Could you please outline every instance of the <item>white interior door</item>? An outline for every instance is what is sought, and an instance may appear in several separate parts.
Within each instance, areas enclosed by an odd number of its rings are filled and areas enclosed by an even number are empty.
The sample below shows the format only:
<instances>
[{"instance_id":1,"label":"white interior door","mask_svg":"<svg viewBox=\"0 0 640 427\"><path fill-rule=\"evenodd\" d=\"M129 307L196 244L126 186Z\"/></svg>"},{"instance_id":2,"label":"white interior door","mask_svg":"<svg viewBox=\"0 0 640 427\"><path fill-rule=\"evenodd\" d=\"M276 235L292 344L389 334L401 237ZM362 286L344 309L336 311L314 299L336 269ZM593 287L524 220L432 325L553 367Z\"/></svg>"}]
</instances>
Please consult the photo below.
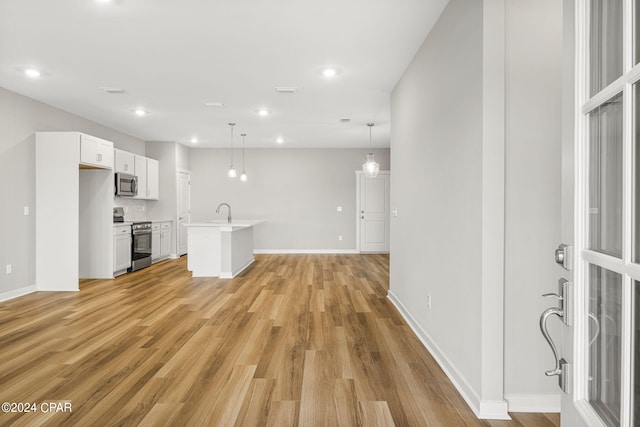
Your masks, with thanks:
<instances>
[{"instance_id":1,"label":"white interior door","mask_svg":"<svg viewBox=\"0 0 640 427\"><path fill-rule=\"evenodd\" d=\"M188 239L187 230L184 224L190 223L190 174L186 172L178 172L177 177L178 187L177 185L178 207L177 242L178 252L179 256L186 254L188 250Z\"/></svg>"},{"instance_id":2,"label":"white interior door","mask_svg":"<svg viewBox=\"0 0 640 427\"><path fill-rule=\"evenodd\" d=\"M566 0L565 11L569 16L564 25L575 27L573 42L575 73L564 82L573 87L566 91L573 115L564 122L570 130L564 136L562 240L574 247L570 271L563 271L562 277L573 282L573 290L564 302L571 326L563 327L560 352L568 363L568 387L562 398L562 426L598 425L615 426L640 425L637 394L640 388L640 341L640 227L637 222L640 217L640 175L637 171L640 155L637 124L640 111L640 72L636 25L637 15L636 0Z\"/></svg>"},{"instance_id":3,"label":"white interior door","mask_svg":"<svg viewBox=\"0 0 640 427\"><path fill-rule=\"evenodd\" d=\"M363 173L358 173L358 202L359 240L359 248L360 252L382 253L389 252L389 235L390 175L388 171L381 172L374 178L366 177Z\"/></svg>"}]
</instances>

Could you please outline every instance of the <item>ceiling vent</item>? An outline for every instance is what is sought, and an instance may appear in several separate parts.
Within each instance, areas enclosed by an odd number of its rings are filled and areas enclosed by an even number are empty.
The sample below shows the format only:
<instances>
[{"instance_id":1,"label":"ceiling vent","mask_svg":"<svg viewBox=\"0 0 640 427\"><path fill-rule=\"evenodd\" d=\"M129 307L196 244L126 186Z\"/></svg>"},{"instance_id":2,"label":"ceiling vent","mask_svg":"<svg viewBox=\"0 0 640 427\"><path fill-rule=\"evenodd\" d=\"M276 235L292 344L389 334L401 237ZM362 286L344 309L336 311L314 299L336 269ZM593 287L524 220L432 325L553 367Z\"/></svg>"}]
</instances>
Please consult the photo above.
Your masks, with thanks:
<instances>
[{"instance_id":1,"label":"ceiling vent","mask_svg":"<svg viewBox=\"0 0 640 427\"><path fill-rule=\"evenodd\" d=\"M107 93L114 94L121 94L125 92L122 88L114 87L99 87L99 89Z\"/></svg>"},{"instance_id":2,"label":"ceiling vent","mask_svg":"<svg viewBox=\"0 0 640 427\"><path fill-rule=\"evenodd\" d=\"M288 94L292 94L297 92L297 87L275 87L275 90L279 93Z\"/></svg>"},{"instance_id":3,"label":"ceiling vent","mask_svg":"<svg viewBox=\"0 0 640 427\"><path fill-rule=\"evenodd\" d=\"M204 102L205 106L212 107L224 107L224 104L221 102Z\"/></svg>"},{"instance_id":4,"label":"ceiling vent","mask_svg":"<svg viewBox=\"0 0 640 427\"><path fill-rule=\"evenodd\" d=\"M340 121L342 123L348 123L352 120L349 118L341 118Z\"/></svg>"}]
</instances>

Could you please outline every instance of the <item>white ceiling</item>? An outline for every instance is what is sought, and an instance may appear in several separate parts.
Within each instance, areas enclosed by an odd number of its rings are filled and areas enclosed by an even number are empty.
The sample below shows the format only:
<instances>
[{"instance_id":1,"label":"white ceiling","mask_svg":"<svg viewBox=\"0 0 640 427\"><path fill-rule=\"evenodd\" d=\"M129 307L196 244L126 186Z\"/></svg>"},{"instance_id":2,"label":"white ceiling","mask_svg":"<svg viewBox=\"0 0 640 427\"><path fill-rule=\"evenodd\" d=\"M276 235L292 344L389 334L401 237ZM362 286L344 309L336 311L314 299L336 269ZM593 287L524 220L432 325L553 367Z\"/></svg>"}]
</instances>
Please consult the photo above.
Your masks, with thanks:
<instances>
[{"instance_id":1,"label":"white ceiling","mask_svg":"<svg viewBox=\"0 0 640 427\"><path fill-rule=\"evenodd\" d=\"M191 137L199 137L198 146L224 147L230 144L229 122L236 122L234 143L240 143L239 133L246 133L246 147L274 147L277 136L284 138L286 147L367 147L370 139L366 122L373 122L373 147L388 147L390 130L390 94L448 0L115 0L107 4L94 0L0 0L0 86L148 141L176 141L192 147ZM339 69L339 74L331 80L322 76L321 70L329 65ZM43 75L35 80L24 76L25 68L38 68ZM296 94L278 94L276 86L297 86ZM99 87L124 88L123 94L108 94ZM133 112L137 107L149 111L149 116L137 117ZM224 102L224 107L207 107L204 102ZM267 118L256 115L259 108L269 109ZM350 118L350 123L340 123L341 118Z\"/></svg>"}]
</instances>

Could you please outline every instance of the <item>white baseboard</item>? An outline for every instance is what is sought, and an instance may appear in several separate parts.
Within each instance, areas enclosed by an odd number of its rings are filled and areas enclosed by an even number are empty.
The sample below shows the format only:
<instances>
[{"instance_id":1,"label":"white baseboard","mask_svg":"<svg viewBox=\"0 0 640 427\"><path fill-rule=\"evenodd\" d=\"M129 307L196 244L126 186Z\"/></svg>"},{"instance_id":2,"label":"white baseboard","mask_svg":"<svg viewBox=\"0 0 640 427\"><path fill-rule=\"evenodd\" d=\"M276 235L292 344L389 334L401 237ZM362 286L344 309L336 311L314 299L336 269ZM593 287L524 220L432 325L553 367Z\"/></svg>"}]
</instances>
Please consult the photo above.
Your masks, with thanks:
<instances>
[{"instance_id":1,"label":"white baseboard","mask_svg":"<svg viewBox=\"0 0 640 427\"><path fill-rule=\"evenodd\" d=\"M561 394L509 394L504 396L508 403L509 412L520 412L543 413L559 413L561 406Z\"/></svg>"},{"instance_id":2,"label":"white baseboard","mask_svg":"<svg viewBox=\"0 0 640 427\"><path fill-rule=\"evenodd\" d=\"M425 347L431 354L470 408L479 419L511 420L507 412L508 406L506 401L482 401L476 392L448 359L426 332L417 322L406 308L390 289L387 297L396 308Z\"/></svg>"},{"instance_id":3,"label":"white baseboard","mask_svg":"<svg viewBox=\"0 0 640 427\"><path fill-rule=\"evenodd\" d=\"M32 286L29 286L17 289L2 293L0 293L0 302L5 301L29 294L38 291L35 285Z\"/></svg>"},{"instance_id":4,"label":"white baseboard","mask_svg":"<svg viewBox=\"0 0 640 427\"><path fill-rule=\"evenodd\" d=\"M359 252L354 249L254 249L254 254L358 254Z\"/></svg>"}]
</instances>

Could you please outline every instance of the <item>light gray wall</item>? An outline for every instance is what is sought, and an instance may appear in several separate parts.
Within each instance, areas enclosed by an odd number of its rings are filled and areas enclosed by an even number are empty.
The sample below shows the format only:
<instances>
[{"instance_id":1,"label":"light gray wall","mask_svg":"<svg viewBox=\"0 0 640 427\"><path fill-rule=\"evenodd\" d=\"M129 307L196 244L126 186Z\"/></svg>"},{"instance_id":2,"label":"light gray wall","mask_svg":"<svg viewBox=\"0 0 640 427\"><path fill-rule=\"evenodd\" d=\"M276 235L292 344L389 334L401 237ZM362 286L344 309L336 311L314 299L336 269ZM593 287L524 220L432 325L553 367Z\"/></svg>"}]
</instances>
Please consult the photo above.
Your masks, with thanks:
<instances>
[{"instance_id":1,"label":"light gray wall","mask_svg":"<svg viewBox=\"0 0 640 427\"><path fill-rule=\"evenodd\" d=\"M558 394L556 378L545 377L543 372L553 367L554 361L549 348L539 331L537 320L543 310L556 302L542 298L540 294L557 291L558 270L553 260L553 251L560 242L560 219L562 68L562 3L555 0L512 0L507 3L507 62L506 100L507 104L506 149L505 306L505 394L512 397L519 394Z\"/></svg>"},{"instance_id":2,"label":"light gray wall","mask_svg":"<svg viewBox=\"0 0 640 427\"><path fill-rule=\"evenodd\" d=\"M393 172L391 183L391 205L398 208L399 215L391 222L391 264L390 289L414 319L473 390L480 396L481 311L482 179L482 19L483 15L482 2L451 0L393 92L392 103L391 165ZM427 294L432 296L432 309L426 308Z\"/></svg>"},{"instance_id":3,"label":"light gray wall","mask_svg":"<svg viewBox=\"0 0 640 427\"><path fill-rule=\"evenodd\" d=\"M144 142L130 136L15 93L0 87L0 183L0 198L2 205L0 212L0 295L35 284L35 270L34 266L35 248L35 160L34 148L36 131L78 131L113 141L116 147L144 155ZM5 274L6 264L12 264L12 275ZM31 211L29 216L23 216L23 209L27 205Z\"/></svg>"},{"instance_id":4,"label":"light gray wall","mask_svg":"<svg viewBox=\"0 0 640 427\"><path fill-rule=\"evenodd\" d=\"M479 358L483 344L479 321L484 308L481 303L482 245L482 117L488 112L482 110L483 15L482 2L451 0L437 23L392 94L392 123L391 162L394 173L391 192L393 206L398 206L400 216L392 219L390 289L447 362L451 364L453 373L482 397ZM562 4L551 0L536 2L517 0L505 3L505 140L506 156L505 160L504 343L504 393L509 402L520 405L516 410L550 410L558 396L556 379L544 377L544 371L553 365L550 350L541 337L537 322L542 310L552 304L540 298L541 293L554 291L559 275L552 261L552 251L559 242L560 183ZM426 309L426 297L432 295L432 310Z\"/></svg>"},{"instance_id":5,"label":"light gray wall","mask_svg":"<svg viewBox=\"0 0 640 427\"><path fill-rule=\"evenodd\" d=\"M216 214L215 210L220 202L231 203L233 218L266 219L265 223L256 227L254 236L256 249L271 250L352 250L356 248L356 170L361 170L361 165L366 159L366 151L353 149L246 149L246 170L249 180L245 183L227 178L227 172L230 162L230 151L226 149L210 149L198 148L191 151L191 207L192 221L196 221L226 217L226 213ZM382 170L389 170L389 149L373 150ZM240 174L242 167L241 158L236 150L235 165ZM343 207L341 214L336 211L337 205ZM338 235L342 235L344 240L338 241Z\"/></svg>"}]
</instances>

